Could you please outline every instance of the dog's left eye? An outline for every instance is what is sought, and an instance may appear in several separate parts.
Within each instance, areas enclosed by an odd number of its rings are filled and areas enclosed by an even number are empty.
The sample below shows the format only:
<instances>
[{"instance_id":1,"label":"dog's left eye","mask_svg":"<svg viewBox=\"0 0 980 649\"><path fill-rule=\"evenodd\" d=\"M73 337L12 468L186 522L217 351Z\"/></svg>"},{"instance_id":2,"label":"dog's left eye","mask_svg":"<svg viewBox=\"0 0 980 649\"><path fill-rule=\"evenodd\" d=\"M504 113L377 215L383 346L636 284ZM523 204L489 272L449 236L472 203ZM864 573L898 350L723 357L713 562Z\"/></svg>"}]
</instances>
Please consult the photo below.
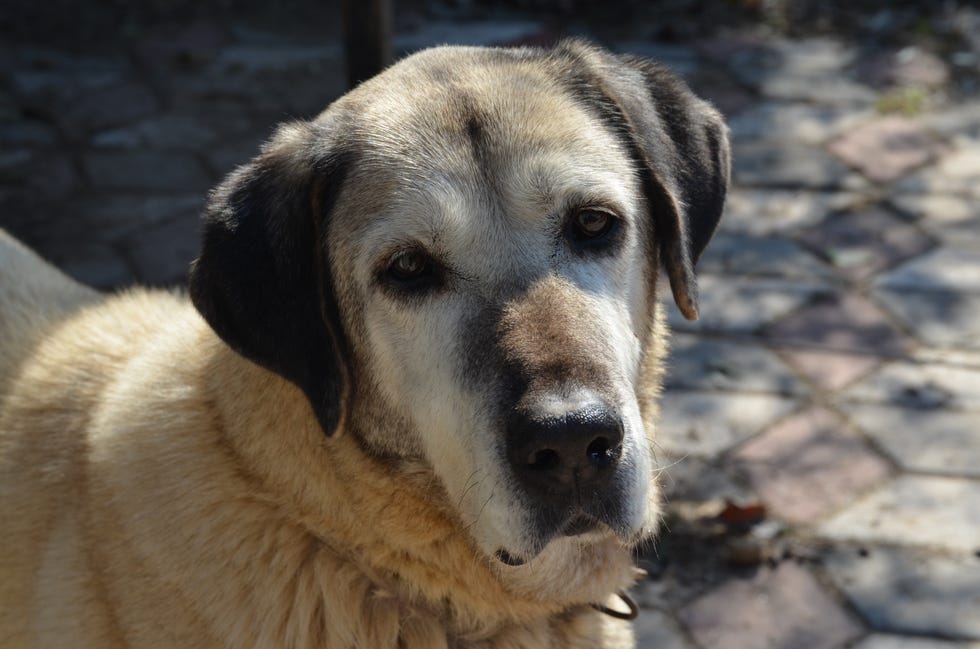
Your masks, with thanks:
<instances>
[{"instance_id":1,"label":"dog's left eye","mask_svg":"<svg viewBox=\"0 0 980 649\"><path fill-rule=\"evenodd\" d=\"M440 266L424 251L416 249L408 249L395 254L389 261L384 273L384 282L388 285L403 292L415 292L424 291L437 287L440 282Z\"/></svg>"},{"instance_id":2,"label":"dog's left eye","mask_svg":"<svg viewBox=\"0 0 980 649\"><path fill-rule=\"evenodd\" d=\"M595 210L582 210L575 216L575 232L584 238L594 238L600 236L609 230L613 221L613 217L606 213Z\"/></svg>"},{"instance_id":3,"label":"dog's left eye","mask_svg":"<svg viewBox=\"0 0 980 649\"><path fill-rule=\"evenodd\" d=\"M417 278L423 275L429 270L430 264L430 260L421 252L412 250L400 253L393 258L389 267L389 273L393 278L401 281L405 281Z\"/></svg>"},{"instance_id":4,"label":"dog's left eye","mask_svg":"<svg viewBox=\"0 0 980 649\"><path fill-rule=\"evenodd\" d=\"M602 246L607 240L611 241L619 223L619 219L615 215L600 209L587 208L576 212L570 222L570 238L577 244L586 248L592 248L596 246Z\"/></svg>"}]
</instances>

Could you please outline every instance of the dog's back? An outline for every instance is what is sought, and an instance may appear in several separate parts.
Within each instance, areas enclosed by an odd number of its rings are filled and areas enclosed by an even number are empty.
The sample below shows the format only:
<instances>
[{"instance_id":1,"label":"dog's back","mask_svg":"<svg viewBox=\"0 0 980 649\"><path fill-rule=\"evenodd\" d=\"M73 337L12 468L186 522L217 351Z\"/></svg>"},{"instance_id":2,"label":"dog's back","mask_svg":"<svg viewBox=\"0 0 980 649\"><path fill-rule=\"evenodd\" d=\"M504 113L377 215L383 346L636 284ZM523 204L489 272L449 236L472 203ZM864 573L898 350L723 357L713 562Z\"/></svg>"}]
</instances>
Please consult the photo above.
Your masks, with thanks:
<instances>
[{"instance_id":1,"label":"dog's back","mask_svg":"<svg viewBox=\"0 0 980 649\"><path fill-rule=\"evenodd\" d=\"M97 292L72 280L0 229L0 403L9 388L9 384L38 341L60 321L79 309L100 299Z\"/></svg>"},{"instance_id":2,"label":"dog's back","mask_svg":"<svg viewBox=\"0 0 980 649\"><path fill-rule=\"evenodd\" d=\"M162 291L133 290L109 297L76 283L0 229L0 529L4 552L0 553L0 647L31 647L29 628L44 628L49 634L70 628L79 646L114 646L112 630L105 626L104 602L93 595L98 573L87 555L84 508L88 458L93 445L88 424L100 398L129 362L165 328L164 322L187 304L184 297Z\"/></svg>"}]
</instances>

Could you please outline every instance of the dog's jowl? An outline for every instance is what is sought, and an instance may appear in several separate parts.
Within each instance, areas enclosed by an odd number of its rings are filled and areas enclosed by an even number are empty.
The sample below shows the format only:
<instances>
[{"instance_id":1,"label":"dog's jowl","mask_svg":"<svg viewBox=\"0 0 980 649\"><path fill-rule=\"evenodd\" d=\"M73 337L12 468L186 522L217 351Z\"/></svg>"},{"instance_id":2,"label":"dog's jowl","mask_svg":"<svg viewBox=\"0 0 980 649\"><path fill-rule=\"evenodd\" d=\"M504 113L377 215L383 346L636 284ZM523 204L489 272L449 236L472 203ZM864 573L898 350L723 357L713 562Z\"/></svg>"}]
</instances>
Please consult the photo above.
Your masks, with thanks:
<instances>
[{"instance_id":1,"label":"dog's jowl","mask_svg":"<svg viewBox=\"0 0 980 649\"><path fill-rule=\"evenodd\" d=\"M352 91L311 121L284 124L251 162L236 170L213 192L204 215L201 252L190 273L189 295L139 290L107 296L78 285L0 233L0 641L6 647L365 647L629 647L633 642L629 625L615 616L633 576L631 549L655 533L659 514L653 441L666 334L655 288L665 272L677 307L689 318L698 317L694 264L711 237L721 213L729 172L727 132L717 112L659 66L572 41L551 49L440 48L417 53Z\"/></svg>"}]
</instances>

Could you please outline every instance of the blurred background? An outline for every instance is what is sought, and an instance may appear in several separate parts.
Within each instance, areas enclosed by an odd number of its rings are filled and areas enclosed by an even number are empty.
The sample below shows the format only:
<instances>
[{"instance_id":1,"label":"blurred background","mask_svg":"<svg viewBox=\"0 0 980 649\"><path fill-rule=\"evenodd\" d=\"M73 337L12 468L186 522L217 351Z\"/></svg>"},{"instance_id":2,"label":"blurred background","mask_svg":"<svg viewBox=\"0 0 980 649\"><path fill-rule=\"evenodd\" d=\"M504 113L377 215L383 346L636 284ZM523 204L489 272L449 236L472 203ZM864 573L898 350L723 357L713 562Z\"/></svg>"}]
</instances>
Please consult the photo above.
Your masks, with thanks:
<instances>
[{"instance_id":1,"label":"blurred background","mask_svg":"<svg viewBox=\"0 0 980 649\"><path fill-rule=\"evenodd\" d=\"M392 0L389 22L374 24L357 14L372 1L351 8L354 53L369 60L376 33L383 36L394 57L434 44L549 45L564 36L586 36L614 50L647 56L665 63L723 111L732 129L735 178L722 228L701 263L702 320L686 324L670 306L676 333L657 451L668 501L663 534L637 557L651 576L636 586L641 646L662 649L768 648L976 649L980 644L980 3L962 1L780 0L511 0ZM0 225L81 281L110 291L134 283L179 287L197 247L197 219L209 188L254 153L278 121L314 116L349 86L342 11L337 3L306 0L124 1L3 0L0 15Z\"/></svg>"}]
</instances>

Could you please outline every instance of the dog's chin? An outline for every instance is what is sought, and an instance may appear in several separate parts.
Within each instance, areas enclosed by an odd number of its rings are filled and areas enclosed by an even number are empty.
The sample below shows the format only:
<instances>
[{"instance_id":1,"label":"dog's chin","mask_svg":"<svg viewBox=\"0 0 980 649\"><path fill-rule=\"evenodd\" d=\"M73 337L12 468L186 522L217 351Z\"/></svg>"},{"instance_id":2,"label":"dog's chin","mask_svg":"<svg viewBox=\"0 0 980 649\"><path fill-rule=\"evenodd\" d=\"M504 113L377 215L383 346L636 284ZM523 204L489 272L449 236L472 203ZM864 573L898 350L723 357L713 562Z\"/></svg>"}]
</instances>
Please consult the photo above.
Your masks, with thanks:
<instances>
[{"instance_id":1,"label":"dog's chin","mask_svg":"<svg viewBox=\"0 0 980 649\"><path fill-rule=\"evenodd\" d=\"M508 544L502 544L493 551L493 557L502 567L533 569L539 559L554 546L574 547L582 551L588 551L590 547L611 543L626 548L633 547L652 533L643 523L633 524L620 518L603 519L580 510L560 518L538 516L524 538Z\"/></svg>"},{"instance_id":2,"label":"dog's chin","mask_svg":"<svg viewBox=\"0 0 980 649\"><path fill-rule=\"evenodd\" d=\"M574 535L556 534L533 554L517 555L501 548L495 554L493 563L502 582L513 592L535 599L571 603L601 602L609 593L628 587L635 574L631 543L626 542L610 528L603 524Z\"/></svg>"}]
</instances>

